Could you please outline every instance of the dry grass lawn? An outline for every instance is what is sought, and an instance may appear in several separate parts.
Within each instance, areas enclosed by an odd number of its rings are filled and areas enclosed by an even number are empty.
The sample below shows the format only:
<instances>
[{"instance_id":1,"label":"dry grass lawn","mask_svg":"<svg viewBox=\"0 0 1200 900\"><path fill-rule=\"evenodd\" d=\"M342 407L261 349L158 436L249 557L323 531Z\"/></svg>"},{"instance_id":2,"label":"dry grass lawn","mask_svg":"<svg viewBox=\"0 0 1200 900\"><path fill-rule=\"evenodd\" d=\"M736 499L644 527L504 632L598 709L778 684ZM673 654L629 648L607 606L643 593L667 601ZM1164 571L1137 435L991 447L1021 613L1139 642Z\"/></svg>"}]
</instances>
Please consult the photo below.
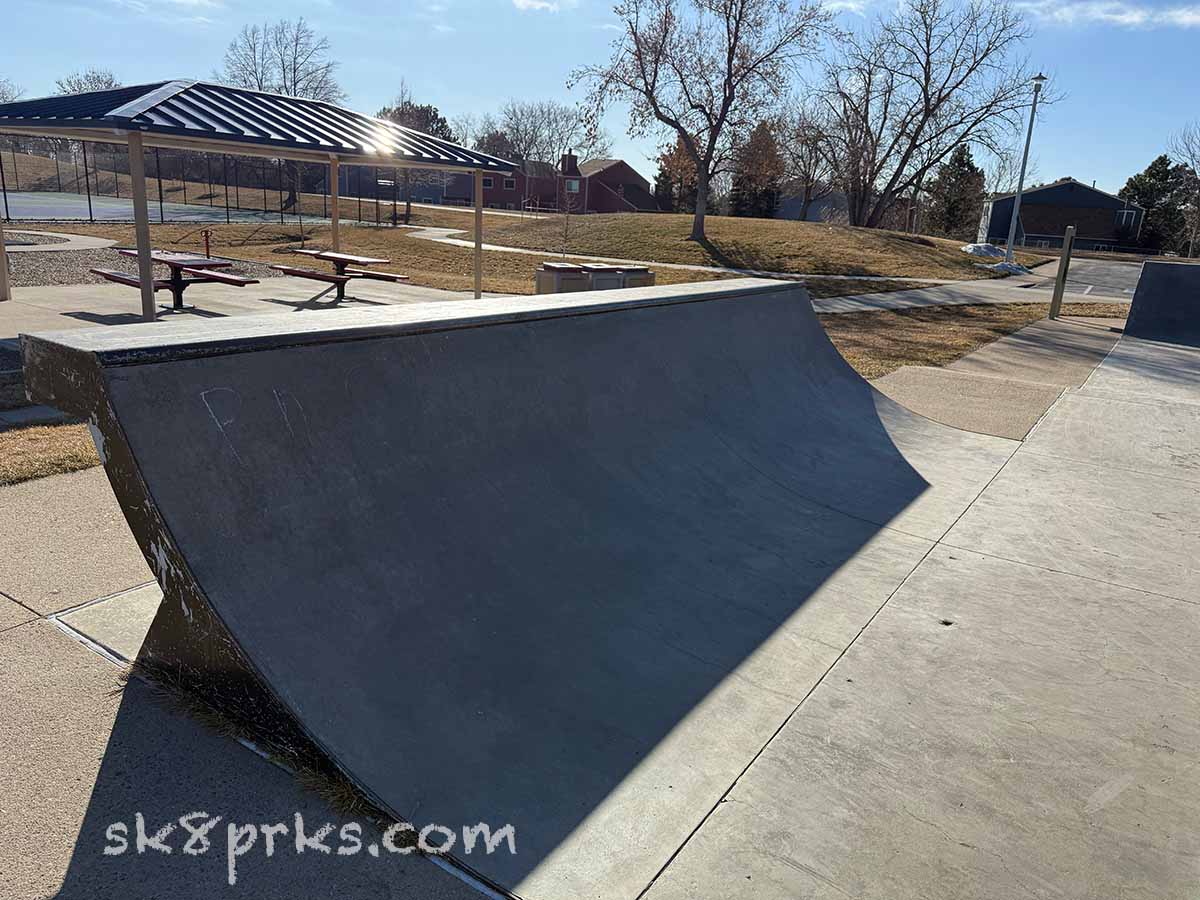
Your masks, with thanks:
<instances>
[{"instance_id":1,"label":"dry grass lawn","mask_svg":"<svg viewBox=\"0 0 1200 900\"><path fill-rule=\"evenodd\" d=\"M408 274L412 284L450 290L466 291L473 289L473 254L469 249L414 238L404 229L349 226L342 228L342 250L393 259L390 269ZM189 224L151 225L151 238L156 247L194 251L204 249L202 230L211 229L211 252L236 258L304 266L311 265L290 251L301 246L300 228L295 225L201 225ZM484 291L512 294L533 293L533 272L544 257L534 255L485 251L484 266ZM819 298L920 288L928 284L847 279L826 281L815 280L806 284L812 296ZM112 238L127 246L135 243L132 224L79 224L69 225L68 231ZM698 282L730 277L714 273L658 268L656 274L659 285ZM304 226L304 247L328 249L330 240L328 226ZM62 231L65 227L31 222L21 227ZM562 259L557 254L547 253L545 259Z\"/></svg>"},{"instance_id":2,"label":"dry grass lawn","mask_svg":"<svg viewBox=\"0 0 1200 900\"><path fill-rule=\"evenodd\" d=\"M862 376L869 379L880 377L907 365L944 366L991 342L1046 317L1049 311L1049 304L1006 304L1000 305L951 306L843 314L818 315L836 348ZM1123 318L1129 313L1125 304L1071 304L1070 315Z\"/></svg>"},{"instance_id":3,"label":"dry grass lawn","mask_svg":"<svg viewBox=\"0 0 1200 900\"><path fill-rule=\"evenodd\" d=\"M99 459L87 427L81 424L53 424L10 428L0 432L0 485L8 485L46 476L85 469L99 464Z\"/></svg>"},{"instance_id":4,"label":"dry grass lawn","mask_svg":"<svg viewBox=\"0 0 1200 900\"><path fill-rule=\"evenodd\" d=\"M346 226L342 228L342 251L391 259L393 264L381 268L410 275L410 284L455 291L473 290L473 250L414 238L404 229ZM327 269L327 264L307 261L290 250L302 246L300 229L296 224L230 225L152 224L151 237L155 247L195 252L204 249L202 230L211 229L211 253L261 262ZM484 290L489 293L530 294L534 289L534 271L543 259L537 255L484 251ZM76 224L22 223L22 227L37 230L53 230L109 237L128 247L135 244L132 224ZM706 281L726 277L713 273L658 269L658 284ZM329 226L305 226L303 246L313 249L330 249ZM547 253L546 258L560 258Z\"/></svg>"},{"instance_id":5,"label":"dry grass lawn","mask_svg":"<svg viewBox=\"0 0 1200 900\"><path fill-rule=\"evenodd\" d=\"M707 240L699 243L688 240L692 217L686 215L632 213L574 216L564 239L563 216L552 216L539 220L485 216L485 241L491 244L651 261L754 269L802 274L830 274L953 279L975 279L993 276L975 265L978 260L961 252L962 242L880 230L781 220L710 216L706 224ZM470 219L458 211L422 211L422 217ZM1045 255L1020 253L1022 263L1032 266L1046 260ZM470 221L462 226L473 231Z\"/></svg>"}]
</instances>

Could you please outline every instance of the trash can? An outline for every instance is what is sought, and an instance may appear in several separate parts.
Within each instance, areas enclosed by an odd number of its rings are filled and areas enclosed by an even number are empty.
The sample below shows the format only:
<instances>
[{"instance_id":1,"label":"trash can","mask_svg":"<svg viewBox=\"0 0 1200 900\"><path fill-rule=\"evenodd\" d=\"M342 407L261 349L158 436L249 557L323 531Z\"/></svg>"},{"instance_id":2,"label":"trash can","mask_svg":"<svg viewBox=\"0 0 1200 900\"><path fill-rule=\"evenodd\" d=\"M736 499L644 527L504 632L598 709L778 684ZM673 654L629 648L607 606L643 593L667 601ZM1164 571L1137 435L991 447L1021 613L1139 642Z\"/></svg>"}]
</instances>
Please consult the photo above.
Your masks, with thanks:
<instances>
[{"instance_id":1,"label":"trash can","mask_svg":"<svg viewBox=\"0 0 1200 900\"><path fill-rule=\"evenodd\" d=\"M648 267L636 267L627 267L623 270L625 277L624 286L630 288L648 286L653 286L656 282L655 273L648 269Z\"/></svg>"},{"instance_id":2,"label":"trash can","mask_svg":"<svg viewBox=\"0 0 1200 900\"><path fill-rule=\"evenodd\" d=\"M583 291L589 290L589 277L581 265L564 263L544 262L535 274L535 290L537 294Z\"/></svg>"},{"instance_id":3,"label":"trash can","mask_svg":"<svg viewBox=\"0 0 1200 900\"><path fill-rule=\"evenodd\" d=\"M617 265L599 264L586 264L582 266L589 279L589 290L596 290L620 289L625 286L625 280L623 268Z\"/></svg>"}]
</instances>

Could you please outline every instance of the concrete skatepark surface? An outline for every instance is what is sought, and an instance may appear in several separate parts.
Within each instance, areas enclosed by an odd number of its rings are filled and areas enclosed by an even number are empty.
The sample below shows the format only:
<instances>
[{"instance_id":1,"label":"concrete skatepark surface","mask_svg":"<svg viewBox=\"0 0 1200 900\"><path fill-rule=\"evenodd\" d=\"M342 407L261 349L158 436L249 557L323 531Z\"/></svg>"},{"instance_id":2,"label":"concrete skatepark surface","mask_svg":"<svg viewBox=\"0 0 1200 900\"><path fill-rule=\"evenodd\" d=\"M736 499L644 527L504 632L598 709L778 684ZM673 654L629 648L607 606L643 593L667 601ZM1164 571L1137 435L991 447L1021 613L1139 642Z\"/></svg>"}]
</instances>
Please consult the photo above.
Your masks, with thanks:
<instances>
[{"instance_id":1,"label":"concrete skatepark surface","mask_svg":"<svg viewBox=\"0 0 1200 900\"><path fill-rule=\"evenodd\" d=\"M597 295L328 314L307 335L266 316L207 322L191 336L151 327L65 333L58 340L101 363L112 422L98 422L117 494L130 514L129 484L112 472L114 444L125 436L162 528L139 536L164 588L167 608L207 601L275 693L357 782L395 813L456 822L514 822L522 854L469 860L472 868L527 897L575 894L599 884L605 897L640 892L888 594L1012 453L1012 443L950 430L910 414L871 390L829 345L801 288L769 282L742 282ZM69 408L65 370L44 362L49 342L26 344L30 388ZM823 605L837 613L830 621L806 624Z\"/></svg>"},{"instance_id":2,"label":"concrete skatepark surface","mask_svg":"<svg viewBox=\"0 0 1200 900\"><path fill-rule=\"evenodd\" d=\"M338 547L396 555L385 539L408 514L384 508L382 485L410 469L436 484L409 483L404 502L435 510L396 542L439 572L395 598L395 561L372 593L318 584L306 599L299 576L243 577L255 599L287 592L287 615L346 597L378 626L388 611L408 613L387 635L392 656L417 663L417 689L465 691L479 707L450 713L413 705L446 735L399 735L436 755L394 775L398 793L454 810L464 786L491 801L541 802L526 837L543 842L518 869L521 896L735 896L1006 897L1035 891L1103 896L1188 896L1195 865L1194 689L1198 684L1185 597L1195 584L1194 497L1178 485L1195 475L1180 463L1197 436L1179 412L1197 399L1198 369L1186 350L1124 340L1082 390L1068 392L1022 445L945 429L894 407L830 359L782 289L749 285L714 319L702 315L733 300L718 290L679 304L660 288L652 307L602 304L550 319L524 305L501 322L446 316L422 333L384 334L380 315L355 312L332 346L379 344L364 382L388 389L362 439L340 444L355 465L346 512L285 510L313 532L334 518ZM271 372L308 389L330 347L243 320L220 357L200 336L169 352L153 337L116 342L73 335L105 370L117 416L133 444L156 431L149 413L126 417L131 397L156 409L187 392L188 370L210 378L214 360L297 354L304 359ZM285 455L305 395L273 387L238 411L236 439ZM168 488L169 473L144 446L137 457L160 512L186 566L219 552L185 522L194 512ZM216 606L257 636L287 628L236 608L241 587L208 580L216 559L194 574ZM470 645L469 663L510 680L501 693L468 672L419 672ZM415 600L468 595L467 619L441 620ZM249 515L254 547L282 561L288 548L270 547L269 522ZM496 337L455 345L456 334L517 329L521 355ZM326 695L331 705L383 708L368 689ZM199 439L190 463L233 450L223 433ZM419 336L423 372L386 380ZM532 501L565 535L512 513ZM552 465L565 449L585 470L576 481ZM591 320L578 345L551 323ZM364 668L330 660L338 681L352 685ZM646 312L667 316L671 326L620 327ZM477 437L516 416L495 451ZM628 390L589 381L595 370L620 372ZM515 763L502 751L518 722L525 738ZM226 458L218 494L244 485ZM509 401L490 421L477 399L486 394ZM304 417L313 451L337 452ZM310 638L304 670L328 672ZM368 524L348 521L369 495L376 488ZM166 427L168 454L194 421ZM380 438L392 441L381 464L364 454ZM255 470L279 496L288 489L281 475ZM314 483L321 476L301 458L291 473ZM392 430L392 411L429 435ZM490 772L447 785L465 764ZM1100 412L1064 415L1074 401L1099 405ZM416 466L436 446L451 447L447 458ZM542 696L542 718L530 726L526 707ZM599 365L612 345L621 346L621 365ZM550 774L548 791L526 773L539 767ZM301 672L273 672L295 692ZM1128 427L1128 404L1139 405L1136 438ZM515 365L512 384L486 379ZM568 677L569 685L539 685L538 677ZM1144 440L1153 428L1175 429L1161 440ZM492 742L479 754L462 735ZM479 648L478 637L498 638L501 648ZM1169 410L1143 399L1167 393ZM358 712L330 708L320 721ZM574 830L556 824L585 812ZM266 426L279 415L286 438Z\"/></svg>"}]
</instances>

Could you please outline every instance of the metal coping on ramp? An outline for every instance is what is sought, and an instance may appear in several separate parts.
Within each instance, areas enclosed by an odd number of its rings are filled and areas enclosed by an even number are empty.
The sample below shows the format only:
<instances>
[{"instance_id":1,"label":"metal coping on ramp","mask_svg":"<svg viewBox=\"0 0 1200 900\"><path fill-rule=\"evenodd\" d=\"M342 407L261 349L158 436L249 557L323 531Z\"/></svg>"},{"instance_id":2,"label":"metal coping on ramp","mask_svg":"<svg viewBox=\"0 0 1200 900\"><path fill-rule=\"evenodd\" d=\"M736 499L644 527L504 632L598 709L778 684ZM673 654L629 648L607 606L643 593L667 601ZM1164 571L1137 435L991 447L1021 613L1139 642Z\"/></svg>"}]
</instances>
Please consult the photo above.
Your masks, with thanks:
<instances>
[{"instance_id":1,"label":"metal coping on ramp","mask_svg":"<svg viewBox=\"0 0 1200 900\"><path fill-rule=\"evenodd\" d=\"M515 826L520 852L454 857L488 883L527 897L634 897L644 889L860 629L1014 451L1011 441L954 431L907 412L872 390L834 350L799 285L749 279L625 291L228 319L166 329L154 323L22 337L32 396L87 419L121 508L165 595L138 662L251 727L250 740L286 752L323 754L383 811L416 824Z\"/></svg>"},{"instance_id":2,"label":"metal coping on ramp","mask_svg":"<svg viewBox=\"0 0 1200 900\"><path fill-rule=\"evenodd\" d=\"M1200 344L1200 263L1176 261L1147 260L1143 264L1124 332L1133 337L1189 345Z\"/></svg>"}]
</instances>

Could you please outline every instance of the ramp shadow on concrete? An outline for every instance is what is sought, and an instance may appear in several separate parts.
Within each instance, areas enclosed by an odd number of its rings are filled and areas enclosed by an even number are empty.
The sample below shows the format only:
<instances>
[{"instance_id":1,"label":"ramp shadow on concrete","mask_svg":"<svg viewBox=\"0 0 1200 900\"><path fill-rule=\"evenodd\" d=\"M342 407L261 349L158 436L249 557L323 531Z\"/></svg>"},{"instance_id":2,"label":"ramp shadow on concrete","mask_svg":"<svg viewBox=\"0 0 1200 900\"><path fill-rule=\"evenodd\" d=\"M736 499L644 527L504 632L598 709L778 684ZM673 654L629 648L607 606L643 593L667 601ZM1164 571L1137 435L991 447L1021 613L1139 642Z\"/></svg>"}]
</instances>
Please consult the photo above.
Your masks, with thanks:
<instances>
[{"instance_id":1,"label":"ramp shadow on concrete","mask_svg":"<svg viewBox=\"0 0 1200 900\"><path fill-rule=\"evenodd\" d=\"M1013 452L1009 441L951 431L908 413L875 393L834 351L797 285L748 280L599 294L338 312L312 317L240 317L165 332L154 325L26 338L27 378L36 397L90 418L114 491L166 595L142 655L242 711L281 707L377 804L414 823L515 825L519 853L458 858L489 881L527 897L633 897L645 888L875 612Z\"/></svg>"}]
</instances>

